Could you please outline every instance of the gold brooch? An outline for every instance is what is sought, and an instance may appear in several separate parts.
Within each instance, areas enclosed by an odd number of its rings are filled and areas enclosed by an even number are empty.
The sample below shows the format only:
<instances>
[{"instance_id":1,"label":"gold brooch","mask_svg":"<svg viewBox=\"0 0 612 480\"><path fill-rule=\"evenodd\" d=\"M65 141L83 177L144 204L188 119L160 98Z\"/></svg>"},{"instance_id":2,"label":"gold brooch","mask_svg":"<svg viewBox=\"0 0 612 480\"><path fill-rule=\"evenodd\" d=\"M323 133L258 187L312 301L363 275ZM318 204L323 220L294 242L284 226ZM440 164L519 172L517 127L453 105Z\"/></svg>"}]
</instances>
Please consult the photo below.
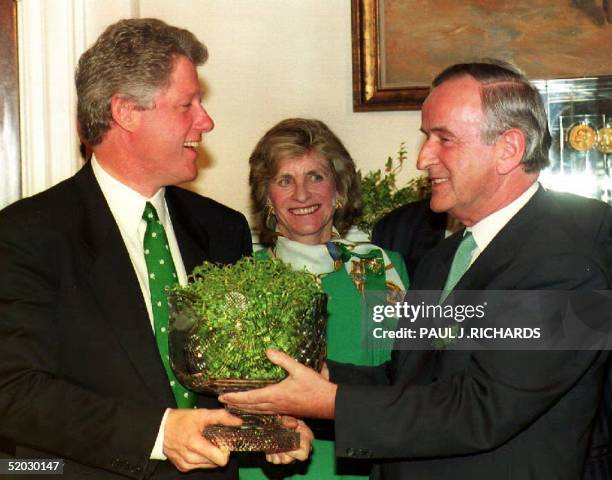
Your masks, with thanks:
<instances>
[{"instance_id":1,"label":"gold brooch","mask_svg":"<svg viewBox=\"0 0 612 480\"><path fill-rule=\"evenodd\" d=\"M607 154L612 153L612 127L607 126L598 130L598 138L597 149L603 153Z\"/></svg>"},{"instance_id":2,"label":"gold brooch","mask_svg":"<svg viewBox=\"0 0 612 480\"><path fill-rule=\"evenodd\" d=\"M584 124L578 124L571 128L568 137L569 144L576 150L581 151L585 151L589 150L594 146L597 135L596 131L591 125L583 123Z\"/></svg>"}]
</instances>

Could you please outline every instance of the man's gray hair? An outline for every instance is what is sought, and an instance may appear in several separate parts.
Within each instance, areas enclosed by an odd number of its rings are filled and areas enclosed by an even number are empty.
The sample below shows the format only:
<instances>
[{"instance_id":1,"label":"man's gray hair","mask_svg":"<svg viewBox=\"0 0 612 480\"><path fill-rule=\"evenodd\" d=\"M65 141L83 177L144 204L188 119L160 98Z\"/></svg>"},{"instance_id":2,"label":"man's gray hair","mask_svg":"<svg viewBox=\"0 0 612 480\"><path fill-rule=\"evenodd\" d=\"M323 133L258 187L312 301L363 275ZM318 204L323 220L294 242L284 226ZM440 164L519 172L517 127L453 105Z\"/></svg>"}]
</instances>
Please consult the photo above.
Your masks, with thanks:
<instances>
[{"instance_id":1,"label":"man's gray hair","mask_svg":"<svg viewBox=\"0 0 612 480\"><path fill-rule=\"evenodd\" d=\"M486 122L481 131L482 142L492 144L505 131L512 128L520 128L526 139L526 148L522 161L525 172L537 172L549 165L548 153L551 143L551 138L548 127L547 115L540 95L536 88L530 83L522 72L509 63L497 60L488 60L481 62L457 64L447 68L436 77L432 84L434 88L447 81L469 75L481 84L481 95L482 107Z\"/></svg>"},{"instance_id":2,"label":"man's gray hair","mask_svg":"<svg viewBox=\"0 0 612 480\"><path fill-rule=\"evenodd\" d=\"M82 140L91 146L97 145L111 126L111 96L116 95L128 98L141 108L152 108L155 94L168 85L175 60L178 56L185 56L196 66L203 64L208 56L206 47L189 31L171 26L160 20L159 19L124 19L108 27L97 40L80 58L75 76L77 95L77 113L80 132Z\"/></svg>"}]
</instances>

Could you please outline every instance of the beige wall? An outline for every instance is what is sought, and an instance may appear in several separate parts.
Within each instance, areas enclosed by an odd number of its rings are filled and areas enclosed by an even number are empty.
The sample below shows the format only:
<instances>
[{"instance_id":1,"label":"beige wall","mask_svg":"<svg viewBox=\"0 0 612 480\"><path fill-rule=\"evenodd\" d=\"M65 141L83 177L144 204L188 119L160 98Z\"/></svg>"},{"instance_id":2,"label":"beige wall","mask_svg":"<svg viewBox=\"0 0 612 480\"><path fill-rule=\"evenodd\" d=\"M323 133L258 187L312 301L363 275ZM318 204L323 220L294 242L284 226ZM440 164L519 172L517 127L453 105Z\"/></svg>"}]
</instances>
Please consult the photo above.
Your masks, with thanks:
<instances>
[{"instance_id":1,"label":"beige wall","mask_svg":"<svg viewBox=\"0 0 612 480\"><path fill-rule=\"evenodd\" d=\"M404 180L416 174L413 165L419 140L419 112L352 113L352 94L350 0L21 0L18 4L20 12L20 75L22 79L22 155L25 174L24 193L30 195L46 188L74 173L81 165L74 131L76 102L72 80L74 68L81 52L94 41L107 25L125 17L158 17L172 24L190 29L209 46L210 60L199 70L205 89L204 103L216 124L214 131L207 135L201 153L203 167L200 177L189 187L248 214L248 157L255 144L265 131L282 119L293 116L315 117L325 121L343 141L362 170L382 168L387 157L396 153L401 141L408 143L409 163L403 173Z\"/></svg>"},{"instance_id":2,"label":"beige wall","mask_svg":"<svg viewBox=\"0 0 612 480\"><path fill-rule=\"evenodd\" d=\"M350 0L183 0L172 2L165 0L140 0L140 15L158 17L168 22L190 29L209 47L210 59L199 71L206 87L205 105L217 125L205 140L204 151L209 164L192 187L198 191L244 212L248 213L248 157L256 142L266 130L282 119L291 116L317 117L327 123L343 141L361 169L381 168L387 156L395 153L401 141L407 141L411 165L406 166L407 176L414 174L414 158L420 137L418 131L420 120L418 112L353 113L352 108L352 86Z\"/></svg>"}]
</instances>

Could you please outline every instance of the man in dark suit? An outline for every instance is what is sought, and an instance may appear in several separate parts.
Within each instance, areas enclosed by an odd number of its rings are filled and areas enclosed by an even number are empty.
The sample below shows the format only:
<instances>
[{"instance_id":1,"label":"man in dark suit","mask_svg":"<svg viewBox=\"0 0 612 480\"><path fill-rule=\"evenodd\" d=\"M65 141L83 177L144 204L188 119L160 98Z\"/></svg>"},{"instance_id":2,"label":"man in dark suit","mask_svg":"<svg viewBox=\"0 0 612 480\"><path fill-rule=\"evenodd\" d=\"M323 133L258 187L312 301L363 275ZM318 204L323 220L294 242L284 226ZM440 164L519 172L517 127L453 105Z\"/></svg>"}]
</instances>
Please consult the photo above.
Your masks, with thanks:
<instances>
[{"instance_id":1,"label":"man in dark suit","mask_svg":"<svg viewBox=\"0 0 612 480\"><path fill-rule=\"evenodd\" d=\"M432 211L429 205L430 199L423 199L402 206L388 213L374 225L372 233L372 243L386 249L396 251L402 255L410 278L413 280L418 263L425 254L446 237L448 215L444 212L440 213Z\"/></svg>"},{"instance_id":2,"label":"man in dark suit","mask_svg":"<svg viewBox=\"0 0 612 480\"><path fill-rule=\"evenodd\" d=\"M215 399L201 397L183 388L170 371L167 354L167 315L164 286L156 285L161 273L172 278L169 284L187 282L187 273L204 260L230 264L251 253L250 231L243 215L209 199L174 186L194 179L197 175L196 150L204 134L213 129L213 123L201 103L201 92L196 67L206 61L206 48L191 33L154 19L131 19L112 24L80 59L76 76L80 135L93 150L93 158L73 177L44 192L11 205L0 213L0 435L15 442L17 458L64 458L64 478L153 478L157 479L202 478L201 469L207 469L206 478L237 479L236 462L228 462L230 456L200 435L207 424L239 425L241 421L220 407Z\"/></svg>"},{"instance_id":3,"label":"man in dark suit","mask_svg":"<svg viewBox=\"0 0 612 480\"><path fill-rule=\"evenodd\" d=\"M266 389L222 396L221 401L256 411L274 411L321 418L335 418L336 455L378 460L373 478L398 479L578 479L582 474L608 362L608 353L594 350L460 350L450 347L439 350L394 350L391 362L373 370L331 363L320 375L296 363L281 352L269 351L269 358L289 371L289 379ZM548 164L547 154L550 143L546 114L537 90L511 66L497 62L454 65L438 75L423 107L421 128L426 137L418 158L418 167L427 171L432 183L431 210L449 212L468 227L433 248L419 264L413 285L417 289L448 291L484 294L490 290L568 292L567 297L578 304L594 290L609 290L611 283L606 252L612 242L610 207L600 202L546 191L537 182L539 170ZM523 301L493 311L492 319L510 321L506 325L524 321L530 306ZM558 331L564 319L557 304L543 302L535 320ZM587 319L609 324L609 310L600 310Z\"/></svg>"}]
</instances>

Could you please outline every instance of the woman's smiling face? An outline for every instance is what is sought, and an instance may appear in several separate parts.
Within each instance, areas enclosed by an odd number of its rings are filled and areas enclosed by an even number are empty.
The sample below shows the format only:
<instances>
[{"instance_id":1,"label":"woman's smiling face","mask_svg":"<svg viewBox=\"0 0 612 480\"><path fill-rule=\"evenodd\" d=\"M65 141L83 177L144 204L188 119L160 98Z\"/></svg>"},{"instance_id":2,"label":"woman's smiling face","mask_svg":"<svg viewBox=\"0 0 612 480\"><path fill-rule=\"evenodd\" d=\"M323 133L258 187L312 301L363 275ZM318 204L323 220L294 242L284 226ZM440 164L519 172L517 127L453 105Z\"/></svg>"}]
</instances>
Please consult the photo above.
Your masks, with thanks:
<instances>
[{"instance_id":1,"label":"woman's smiling face","mask_svg":"<svg viewBox=\"0 0 612 480\"><path fill-rule=\"evenodd\" d=\"M281 159L278 164L277 172L270 182L269 187L269 198L274 208L278 224L278 229L281 234L292 240L307 244L321 244L326 242L331 238L335 208L336 188L333 174L327 161L316 153L309 153L300 157L289 157Z\"/></svg>"}]
</instances>

